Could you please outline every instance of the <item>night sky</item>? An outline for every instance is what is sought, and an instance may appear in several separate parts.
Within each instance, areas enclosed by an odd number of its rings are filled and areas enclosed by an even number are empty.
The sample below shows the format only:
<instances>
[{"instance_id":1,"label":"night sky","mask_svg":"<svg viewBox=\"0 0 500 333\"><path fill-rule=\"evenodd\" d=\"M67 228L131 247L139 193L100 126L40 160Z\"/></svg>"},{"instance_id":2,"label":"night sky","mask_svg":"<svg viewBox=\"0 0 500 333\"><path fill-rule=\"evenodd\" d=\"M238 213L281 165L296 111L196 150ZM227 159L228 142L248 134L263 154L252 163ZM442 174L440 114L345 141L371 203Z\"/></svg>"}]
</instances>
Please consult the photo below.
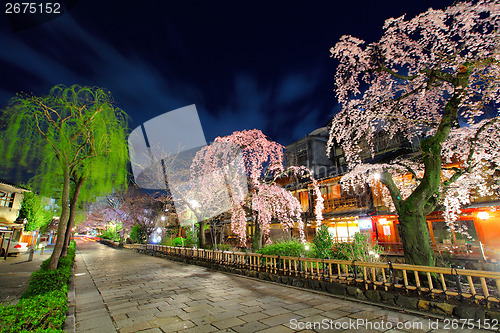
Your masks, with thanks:
<instances>
[{"instance_id":1,"label":"night sky","mask_svg":"<svg viewBox=\"0 0 500 333\"><path fill-rule=\"evenodd\" d=\"M258 128L275 141L286 145L305 136L316 128L324 126L338 108L333 90L333 79L336 63L330 56L329 50L343 34L349 34L372 42L381 37L384 19L405 14L411 17L430 8L443 8L454 1L334 1L167 1L163 0L137 1L67 0L63 3L64 14L30 28L30 22L42 18L14 17L5 14L5 0L0 18L0 106L4 106L15 93L23 91L43 96L55 84L99 86L110 90L119 106L131 116L130 129L152 118L171 110L192 104L196 105L207 141L239 130Z\"/></svg>"}]
</instances>

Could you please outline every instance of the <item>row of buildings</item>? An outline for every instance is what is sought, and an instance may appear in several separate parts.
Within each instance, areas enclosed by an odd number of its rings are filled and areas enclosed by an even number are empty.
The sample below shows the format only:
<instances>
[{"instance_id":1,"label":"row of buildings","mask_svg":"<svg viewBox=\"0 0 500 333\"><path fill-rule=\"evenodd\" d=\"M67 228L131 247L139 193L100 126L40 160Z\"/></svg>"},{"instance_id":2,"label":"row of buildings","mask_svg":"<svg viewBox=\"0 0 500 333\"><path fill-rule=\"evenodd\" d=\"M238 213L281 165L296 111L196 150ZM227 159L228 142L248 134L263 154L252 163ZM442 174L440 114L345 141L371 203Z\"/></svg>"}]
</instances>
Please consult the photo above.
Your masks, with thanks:
<instances>
[{"instance_id":1,"label":"row of buildings","mask_svg":"<svg viewBox=\"0 0 500 333\"><path fill-rule=\"evenodd\" d=\"M402 248L399 235L399 223L397 215L385 205L378 191L367 186L363 186L348 192L343 190L340 184L341 177L349 171L342 149L338 146L333 147L330 158L326 153L328 134L327 128L323 127L312 132L304 138L287 146L285 154L288 166L306 166L318 181L324 201L323 219L322 224L327 224L335 242L349 242L357 232L366 234L389 252L401 252ZM457 223L467 229L470 237L455 231L446 224L441 211L437 210L427 216L427 222L433 246L438 251L454 252L460 255L468 256L473 255L492 258L500 255L500 201L498 197L476 197L468 207L463 207ZM366 148L364 159L372 163L385 162L402 155L415 154L418 150L418 142L408 142L402 135L390 137L381 131L374 141L374 156ZM19 226L16 221L25 189L10 183L0 181L0 238L3 231ZM286 185L300 202L306 227L305 233L308 241L312 241L317 227L313 211L314 197L310 182L297 182ZM230 229L222 217L215 227L222 229L218 232L224 238L231 237ZM280 238L285 235L279 223L274 223L271 229L271 238ZM167 224L174 224L177 219L169 216Z\"/></svg>"}]
</instances>

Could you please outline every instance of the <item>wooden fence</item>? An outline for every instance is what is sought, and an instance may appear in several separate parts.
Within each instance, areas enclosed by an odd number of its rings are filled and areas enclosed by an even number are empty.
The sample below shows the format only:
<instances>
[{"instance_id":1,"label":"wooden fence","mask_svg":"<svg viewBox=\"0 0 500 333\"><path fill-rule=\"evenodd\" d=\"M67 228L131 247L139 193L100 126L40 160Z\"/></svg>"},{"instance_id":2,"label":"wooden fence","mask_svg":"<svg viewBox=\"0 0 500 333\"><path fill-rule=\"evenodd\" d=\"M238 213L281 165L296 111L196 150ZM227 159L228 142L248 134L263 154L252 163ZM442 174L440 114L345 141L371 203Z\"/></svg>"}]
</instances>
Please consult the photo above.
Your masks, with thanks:
<instances>
[{"instance_id":1,"label":"wooden fence","mask_svg":"<svg viewBox=\"0 0 500 333\"><path fill-rule=\"evenodd\" d=\"M153 254L163 254L176 257L197 259L239 268L266 272L274 274L320 280L320 281L362 285L367 289L392 290L422 294L439 295L447 298L467 299L477 303L488 304L500 304L500 272L481 271L456 268L432 267L390 263L379 263L298 257L267 255L252 253L220 251L191 248L172 247L150 244L145 245L137 244L127 244L123 247L149 252Z\"/></svg>"}]
</instances>

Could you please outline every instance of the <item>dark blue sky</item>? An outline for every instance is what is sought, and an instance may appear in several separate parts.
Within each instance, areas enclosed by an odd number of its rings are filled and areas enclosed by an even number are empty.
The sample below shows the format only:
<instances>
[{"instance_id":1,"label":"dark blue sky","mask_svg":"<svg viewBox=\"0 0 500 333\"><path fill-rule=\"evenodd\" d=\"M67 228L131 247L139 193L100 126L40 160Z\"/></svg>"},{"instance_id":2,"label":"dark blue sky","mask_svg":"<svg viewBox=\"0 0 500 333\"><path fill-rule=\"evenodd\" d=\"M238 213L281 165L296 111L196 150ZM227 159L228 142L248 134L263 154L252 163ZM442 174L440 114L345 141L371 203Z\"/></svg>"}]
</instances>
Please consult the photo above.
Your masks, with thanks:
<instances>
[{"instance_id":1,"label":"dark blue sky","mask_svg":"<svg viewBox=\"0 0 500 333\"><path fill-rule=\"evenodd\" d=\"M23 91L41 95L57 84L77 84L99 86L109 89L120 107L131 116L131 128L168 111L191 104L196 104L207 141L212 141L216 136L227 135L237 130L257 128L281 144L286 145L301 138L330 119L337 108L333 90L333 79L336 63L330 57L329 50L343 34L350 34L371 42L379 38L385 18L406 14L412 17L430 7L443 8L453 1L335 1L167 1L163 0L133 1L67 0L62 4L67 10L62 16L26 29L26 17L19 20L7 17L4 2L0 19L0 105L4 105L17 92Z\"/></svg>"}]
</instances>

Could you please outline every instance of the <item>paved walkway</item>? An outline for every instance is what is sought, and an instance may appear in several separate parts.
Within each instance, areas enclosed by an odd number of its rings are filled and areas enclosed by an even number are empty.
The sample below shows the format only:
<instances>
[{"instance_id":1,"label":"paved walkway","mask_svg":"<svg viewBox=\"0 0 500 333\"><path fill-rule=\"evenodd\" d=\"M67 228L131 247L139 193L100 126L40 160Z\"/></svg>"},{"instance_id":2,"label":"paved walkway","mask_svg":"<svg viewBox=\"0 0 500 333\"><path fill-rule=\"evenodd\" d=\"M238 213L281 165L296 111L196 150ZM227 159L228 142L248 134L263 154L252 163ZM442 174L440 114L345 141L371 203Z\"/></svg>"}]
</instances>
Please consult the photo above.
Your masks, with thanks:
<instances>
[{"instance_id":1,"label":"paved walkway","mask_svg":"<svg viewBox=\"0 0 500 333\"><path fill-rule=\"evenodd\" d=\"M420 316L384 309L380 307L341 299L324 294L209 270L202 267L187 265L137 253L127 249L115 249L96 243L77 242L77 264L75 280L76 290L76 332L83 332L193 332L292 332L296 331L319 332L447 332L442 323ZM456 329L452 332L473 332L468 330Z\"/></svg>"},{"instance_id":2,"label":"paved walkway","mask_svg":"<svg viewBox=\"0 0 500 333\"><path fill-rule=\"evenodd\" d=\"M24 292L28 286L30 277L33 272L39 269L41 264L45 259L49 258L52 253L52 247L44 250L44 254L40 254L39 250L35 251L32 261L28 261L29 255L28 251L17 256L8 256L6 261L4 257L0 257L0 301L3 305L12 304L16 304L20 297Z\"/></svg>"}]
</instances>

